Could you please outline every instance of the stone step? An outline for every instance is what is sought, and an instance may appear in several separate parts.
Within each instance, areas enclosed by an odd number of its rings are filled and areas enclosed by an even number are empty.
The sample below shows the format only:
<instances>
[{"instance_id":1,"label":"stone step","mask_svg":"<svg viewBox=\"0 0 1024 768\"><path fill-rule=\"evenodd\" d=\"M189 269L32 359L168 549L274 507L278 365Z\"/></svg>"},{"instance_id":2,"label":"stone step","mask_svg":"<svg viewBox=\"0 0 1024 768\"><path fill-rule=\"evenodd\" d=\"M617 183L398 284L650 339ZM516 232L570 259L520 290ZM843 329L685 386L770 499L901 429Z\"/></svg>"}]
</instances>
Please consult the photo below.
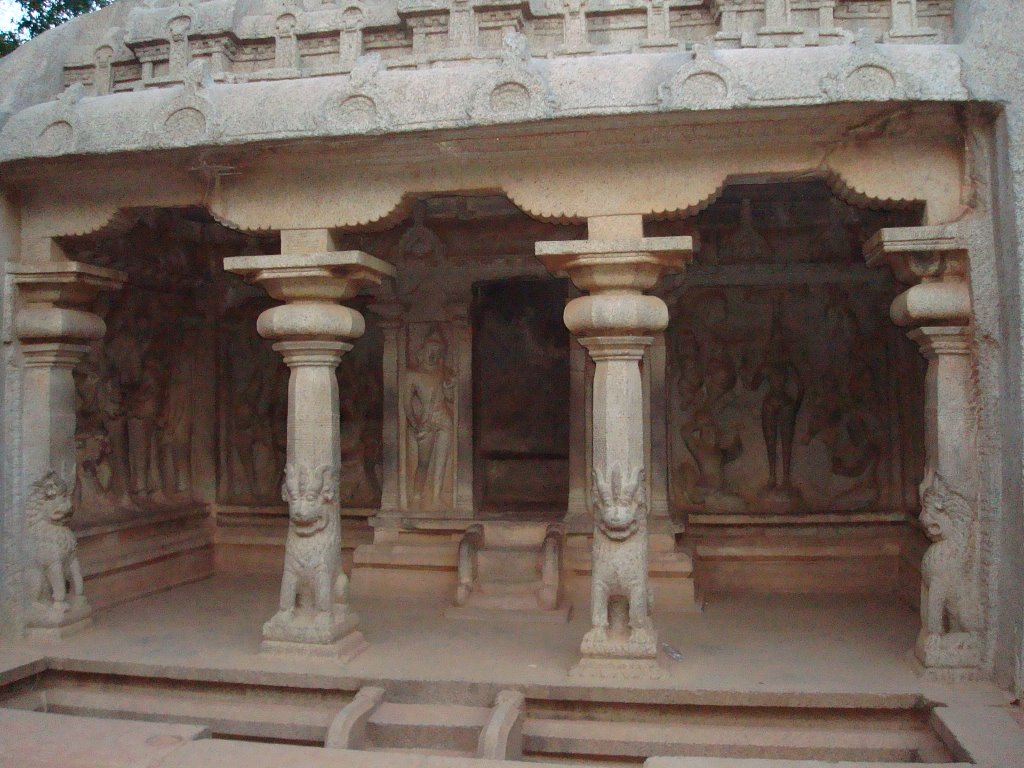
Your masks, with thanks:
<instances>
[{"instance_id":1,"label":"stone step","mask_svg":"<svg viewBox=\"0 0 1024 768\"><path fill-rule=\"evenodd\" d=\"M366 747L371 749L434 750L446 750L475 755L481 731L491 719L491 708L446 704L402 704L383 702L373 712L367 721L366 734Z\"/></svg>"},{"instance_id":2,"label":"stone step","mask_svg":"<svg viewBox=\"0 0 1024 768\"><path fill-rule=\"evenodd\" d=\"M467 751L447 749L434 749L417 747L413 748L385 747L370 747L363 751L381 753L415 755L427 755L470 758L477 758L476 751Z\"/></svg>"},{"instance_id":3,"label":"stone step","mask_svg":"<svg viewBox=\"0 0 1024 768\"><path fill-rule=\"evenodd\" d=\"M920 736L914 732L900 730L867 732L856 728L829 727L814 723L781 725L776 728L752 725L620 722L593 720L526 718L523 727L523 748L526 753L534 755L566 754L624 758L644 758L652 755L705 757L750 758L771 754L774 759L891 762L915 762L919 760Z\"/></svg>"},{"instance_id":4,"label":"stone step","mask_svg":"<svg viewBox=\"0 0 1024 768\"><path fill-rule=\"evenodd\" d=\"M538 551L534 549L480 549L477 556L479 580L486 582L513 583L528 583L535 582L539 575Z\"/></svg>"},{"instance_id":5,"label":"stone step","mask_svg":"<svg viewBox=\"0 0 1024 768\"><path fill-rule=\"evenodd\" d=\"M219 701L205 700L184 694L77 688L62 688L45 692L45 706L49 712L126 720L134 720L179 723L203 723L214 733L238 737L298 740L315 742L323 739L331 718L331 712L315 704L308 706L279 702Z\"/></svg>"}]
</instances>

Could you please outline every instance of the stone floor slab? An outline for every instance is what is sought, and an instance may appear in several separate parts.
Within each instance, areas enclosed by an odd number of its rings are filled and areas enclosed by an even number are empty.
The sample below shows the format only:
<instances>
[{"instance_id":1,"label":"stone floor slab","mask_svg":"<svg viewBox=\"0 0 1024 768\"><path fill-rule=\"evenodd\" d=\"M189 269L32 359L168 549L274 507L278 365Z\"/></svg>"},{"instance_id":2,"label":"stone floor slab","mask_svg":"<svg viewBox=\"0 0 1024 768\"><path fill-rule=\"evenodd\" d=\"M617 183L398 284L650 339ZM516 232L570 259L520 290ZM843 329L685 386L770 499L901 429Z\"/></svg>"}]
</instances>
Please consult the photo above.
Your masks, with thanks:
<instances>
[{"instance_id":1,"label":"stone floor slab","mask_svg":"<svg viewBox=\"0 0 1024 768\"><path fill-rule=\"evenodd\" d=\"M136 768L150 765L188 743L209 737L208 729L198 726L135 722L0 709L0 768Z\"/></svg>"}]
</instances>

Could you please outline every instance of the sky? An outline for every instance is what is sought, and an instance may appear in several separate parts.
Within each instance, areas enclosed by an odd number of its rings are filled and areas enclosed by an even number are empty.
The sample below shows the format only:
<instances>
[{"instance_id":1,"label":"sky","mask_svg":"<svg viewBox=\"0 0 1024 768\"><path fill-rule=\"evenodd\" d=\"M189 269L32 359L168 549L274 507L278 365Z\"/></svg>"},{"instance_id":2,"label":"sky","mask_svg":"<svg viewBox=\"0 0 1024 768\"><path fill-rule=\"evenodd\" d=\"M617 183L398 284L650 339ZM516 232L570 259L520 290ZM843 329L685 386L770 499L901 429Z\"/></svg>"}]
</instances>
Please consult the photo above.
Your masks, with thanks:
<instances>
[{"instance_id":1,"label":"sky","mask_svg":"<svg viewBox=\"0 0 1024 768\"><path fill-rule=\"evenodd\" d=\"M16 21L19 16L19 8L13 0L0 0L0 31L4 31L13 30Z\"/></svg>"}]
</instances>

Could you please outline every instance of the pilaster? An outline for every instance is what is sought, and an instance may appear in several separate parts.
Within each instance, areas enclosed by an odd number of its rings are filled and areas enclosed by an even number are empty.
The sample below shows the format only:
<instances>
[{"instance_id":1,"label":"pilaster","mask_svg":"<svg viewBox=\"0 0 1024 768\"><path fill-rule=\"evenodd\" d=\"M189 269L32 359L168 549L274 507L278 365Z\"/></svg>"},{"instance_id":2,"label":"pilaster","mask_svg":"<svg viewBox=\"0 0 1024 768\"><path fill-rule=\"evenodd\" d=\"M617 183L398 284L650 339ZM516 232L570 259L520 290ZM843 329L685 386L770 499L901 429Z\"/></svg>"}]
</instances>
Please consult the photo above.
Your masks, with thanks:
<instances>
[{"instance_id":1,"label":"pilaster","mask_svg":"<svg viewBox=\"0 0 1024 768\"><path fill-rule=\"evenodd\" d=\"M380 318L379 323L383 334L382 379L383 386L382 403L384 417L382 428L382 468L380 514L385 517L393 516L400 510L400 492L399 433L397 415L400 409L399 395L400 389L400 354L402 317L406 308L397 302L373 304L369 309Z\"/></svg>"},{"instance_id":2,"label":"pilaster","mask_svg":"<svg viewBox=\"0 0 1024 768\"><path fill-rule=\"evenodd\" d=\"M100 291L121 289L126 278L119 272L71 261L63 260L28 264L12 264L7 267L20 294L14 325L24 361L22 408L22 476L27 484L25 511L30 556L28 585L30 606L27 624L29 635L59 639L91 622L91 608L86 598L75 538L69 527L76 476L76 396L72 370L87 352L89 343L104 336L106 328L102 319L86 309Z\"/></svg>"},{"instance_id":3,"label":"pilaster","mask_svg":"<svg viewBox=\"0 0 1024 768\"><path fill-rule=\"evenodd\" d=\"M914 651L930 676L946 679L963 679L978 676L983 619L980 612L979 526L976 508L977 480L976 450L977 424L974 411L971 363L971 301L967 277L967 252L955 225L881 229L864 247L868 265L889 265L901 282L913 284L893 301L890 313L895 324L914 327L907 335L917 343L928 362L925 390L926 468L920 491L921 509L920 524L932 542L922 561L922 626Z\"/></svg>"}]
</instances>

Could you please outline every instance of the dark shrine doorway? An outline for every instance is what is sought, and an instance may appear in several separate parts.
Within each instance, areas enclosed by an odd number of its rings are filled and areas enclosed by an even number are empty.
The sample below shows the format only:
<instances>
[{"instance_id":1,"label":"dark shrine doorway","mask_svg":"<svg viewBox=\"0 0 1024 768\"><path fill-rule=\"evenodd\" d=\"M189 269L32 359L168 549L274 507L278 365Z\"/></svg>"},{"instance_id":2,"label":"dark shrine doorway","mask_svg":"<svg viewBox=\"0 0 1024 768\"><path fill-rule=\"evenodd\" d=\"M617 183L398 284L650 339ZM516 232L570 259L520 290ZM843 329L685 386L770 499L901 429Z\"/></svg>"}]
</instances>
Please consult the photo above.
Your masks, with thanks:
<instances>
[{"instance_id":1,"label":"dark shrine doorway","mask_svg":"<svg viewBox=\"0 0 1024 768\"><path fill-rule=\"evenodd\" d=\"M567 281L550 278L523 277L476 283L473 288L473 318L474 468L476 507L486 518L513 520L561 519L566 509L569 481L569 334L561 319L568 291Z\"/></svg>"}]
</instances>

